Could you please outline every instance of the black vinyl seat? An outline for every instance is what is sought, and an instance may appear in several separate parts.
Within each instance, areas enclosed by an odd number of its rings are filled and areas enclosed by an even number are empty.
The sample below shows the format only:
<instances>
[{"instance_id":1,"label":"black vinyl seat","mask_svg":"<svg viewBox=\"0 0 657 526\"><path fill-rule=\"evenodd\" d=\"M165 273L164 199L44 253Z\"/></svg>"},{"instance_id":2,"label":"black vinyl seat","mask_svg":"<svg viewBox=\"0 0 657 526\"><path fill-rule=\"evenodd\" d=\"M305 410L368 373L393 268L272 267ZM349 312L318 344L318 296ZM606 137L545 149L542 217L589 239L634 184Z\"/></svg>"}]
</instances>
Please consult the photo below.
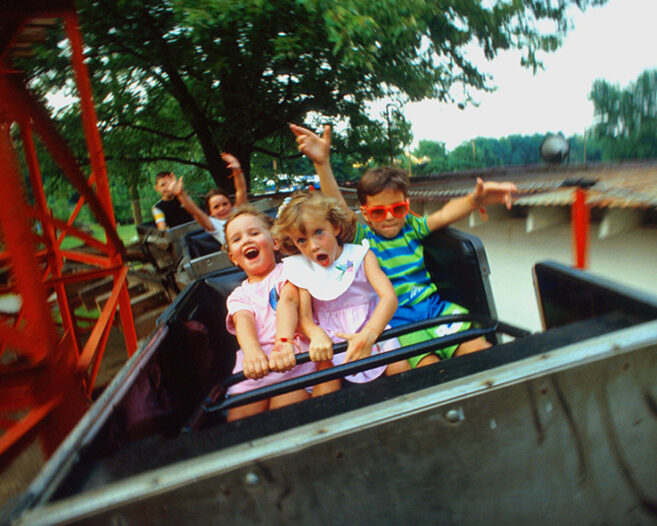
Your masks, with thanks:
<instances>
[{"instance_id":1,"label":"black vinyl seat","mask_svg":"<svg viewBox=\"0 0 657 526\"><path fill-rule=\"evenodd\" d=\"M183 249L190 260L221 251L222 246L212 235L204 230L195 230L185 234L183 237Z\"/></svg>"}]
</instances>

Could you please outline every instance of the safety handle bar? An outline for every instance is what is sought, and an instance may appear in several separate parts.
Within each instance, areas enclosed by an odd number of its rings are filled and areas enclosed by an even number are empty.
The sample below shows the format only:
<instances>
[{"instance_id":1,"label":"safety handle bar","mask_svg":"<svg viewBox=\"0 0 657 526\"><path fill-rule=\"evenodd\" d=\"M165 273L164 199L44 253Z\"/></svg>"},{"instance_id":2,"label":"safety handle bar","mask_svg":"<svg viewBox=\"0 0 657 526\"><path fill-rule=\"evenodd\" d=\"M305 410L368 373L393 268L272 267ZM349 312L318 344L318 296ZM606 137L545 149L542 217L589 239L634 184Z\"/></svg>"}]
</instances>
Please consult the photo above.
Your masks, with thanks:
<instances>
[{"instance_id":1,"label":"safety handle bar","mask_svg":"<svg viewBox=\"0 0 657 526\"><path fill-rule=\"evenodd\" d=\"M490 322L491 318L482 316L475 314L470 313L466 314L461 314L449 315L438 317L384 330L375 342L383 341L422 329L439 325L444 325L456 322L465 321L480 322ZM222 382L222 386L226 389L246 379L243 370L231 376ZM347 341L338 344L334 344L333 350L334 355L346 352L348 345ZM297 365L305 363L310 361L309 353L306 352L295 355ZM428 340L436 343L437 340ZM357 363L361 363L360 359Z\"/></svg>"},{"instance_id":2,"label":"safety handle bar","mask_svg":"<svg viewBox=\"0 0 657 526\"><path fill-rule=\"evenodd\" d=\"M443 316L390 329L383 332L376 341L385 340L429 327L463 321L471 321L481 324L482 328L475 328L373 355L363 359L311 373L236 395L215 404L210 398L214 399L229 387L238 383L246 378L243 372L236 373L227 379L213 391L203 405L203 412L211 413L255 402L285 393L392 363L435 349L454 345L498 331L498 321L486 316L471 313ZM296 355L297 364L310 361L309 352ZM334 354L345 352L347 348L347 341L334 346Z\"/></svg>"}]
</instances>

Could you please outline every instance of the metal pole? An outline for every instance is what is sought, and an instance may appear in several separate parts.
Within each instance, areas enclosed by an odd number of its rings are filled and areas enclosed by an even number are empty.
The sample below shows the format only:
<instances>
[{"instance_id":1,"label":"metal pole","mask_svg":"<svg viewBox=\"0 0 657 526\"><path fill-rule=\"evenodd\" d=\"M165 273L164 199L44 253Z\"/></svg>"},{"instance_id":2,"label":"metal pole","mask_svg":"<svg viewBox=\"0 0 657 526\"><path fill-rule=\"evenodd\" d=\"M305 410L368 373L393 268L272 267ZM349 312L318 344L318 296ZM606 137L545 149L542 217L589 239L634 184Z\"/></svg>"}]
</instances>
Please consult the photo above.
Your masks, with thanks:
<instances>
[{"instance_id":1,"label":"metal pole","mask_svg":"<svg viewBox=\"0 0 657 526\"><path fill-rule=\"evenodd\" d=\"M589 235L589 210L586 201L587 191L580 187L575 189L574 201L572 207L572 221L574 248L575 264L575 268L584 269L587 267L588 259Z\"/></svg>"}]
</instances>

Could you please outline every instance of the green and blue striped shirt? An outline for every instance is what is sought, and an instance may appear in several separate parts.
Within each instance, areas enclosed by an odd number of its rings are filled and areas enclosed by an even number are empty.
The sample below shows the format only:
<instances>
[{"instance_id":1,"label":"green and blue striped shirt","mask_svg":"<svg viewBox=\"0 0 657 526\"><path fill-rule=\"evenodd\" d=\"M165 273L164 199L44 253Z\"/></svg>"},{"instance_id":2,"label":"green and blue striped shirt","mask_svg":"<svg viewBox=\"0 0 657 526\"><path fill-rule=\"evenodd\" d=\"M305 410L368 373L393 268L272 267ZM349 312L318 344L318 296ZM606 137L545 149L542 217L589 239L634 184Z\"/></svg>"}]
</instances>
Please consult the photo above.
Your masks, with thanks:
<instances>
[{"instance_id":1,"label":"green and blue striped shirt","mask_svg":"<svg viewBox=\"0 0 657 526\"><path fill-rule=\"evenodd\" d=\"M381 236L374 232L369 225L358 224L354 242L359 245L364 238L369 241L370 248L377 258L382 269L391 281L397 295L400 307L407 305L415 305L437 292L437 288L432 281L424 263L424 250L421 240L430 233L426 217L420 218L408 213L404 226L396 237L389 239Z\"/></svg>"}]
</instances>

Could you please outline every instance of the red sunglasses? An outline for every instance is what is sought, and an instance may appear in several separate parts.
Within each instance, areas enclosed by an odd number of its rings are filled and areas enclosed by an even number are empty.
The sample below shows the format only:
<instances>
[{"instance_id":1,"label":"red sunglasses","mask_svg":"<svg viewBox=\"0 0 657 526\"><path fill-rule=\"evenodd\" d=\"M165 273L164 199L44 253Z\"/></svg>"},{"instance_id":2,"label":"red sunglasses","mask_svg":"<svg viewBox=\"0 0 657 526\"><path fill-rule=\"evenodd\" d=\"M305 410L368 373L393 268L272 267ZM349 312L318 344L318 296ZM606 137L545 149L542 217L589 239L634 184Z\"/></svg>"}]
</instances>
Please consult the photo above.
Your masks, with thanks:
<instances>
[{"instance_id":1,"label":"red sunglasses","mask_svg":"<svg viewBox=\"0 0 657 526\"><path fill-rule=\"evenodd\" d=\"M390 205L373 206L369 207L364 205L360 209L368 214L372 221L384 221L389 211L395 218L403 218L409 213L409 203L407 199L405 201L394 203Z\"/></svg>"}]
</instances>

